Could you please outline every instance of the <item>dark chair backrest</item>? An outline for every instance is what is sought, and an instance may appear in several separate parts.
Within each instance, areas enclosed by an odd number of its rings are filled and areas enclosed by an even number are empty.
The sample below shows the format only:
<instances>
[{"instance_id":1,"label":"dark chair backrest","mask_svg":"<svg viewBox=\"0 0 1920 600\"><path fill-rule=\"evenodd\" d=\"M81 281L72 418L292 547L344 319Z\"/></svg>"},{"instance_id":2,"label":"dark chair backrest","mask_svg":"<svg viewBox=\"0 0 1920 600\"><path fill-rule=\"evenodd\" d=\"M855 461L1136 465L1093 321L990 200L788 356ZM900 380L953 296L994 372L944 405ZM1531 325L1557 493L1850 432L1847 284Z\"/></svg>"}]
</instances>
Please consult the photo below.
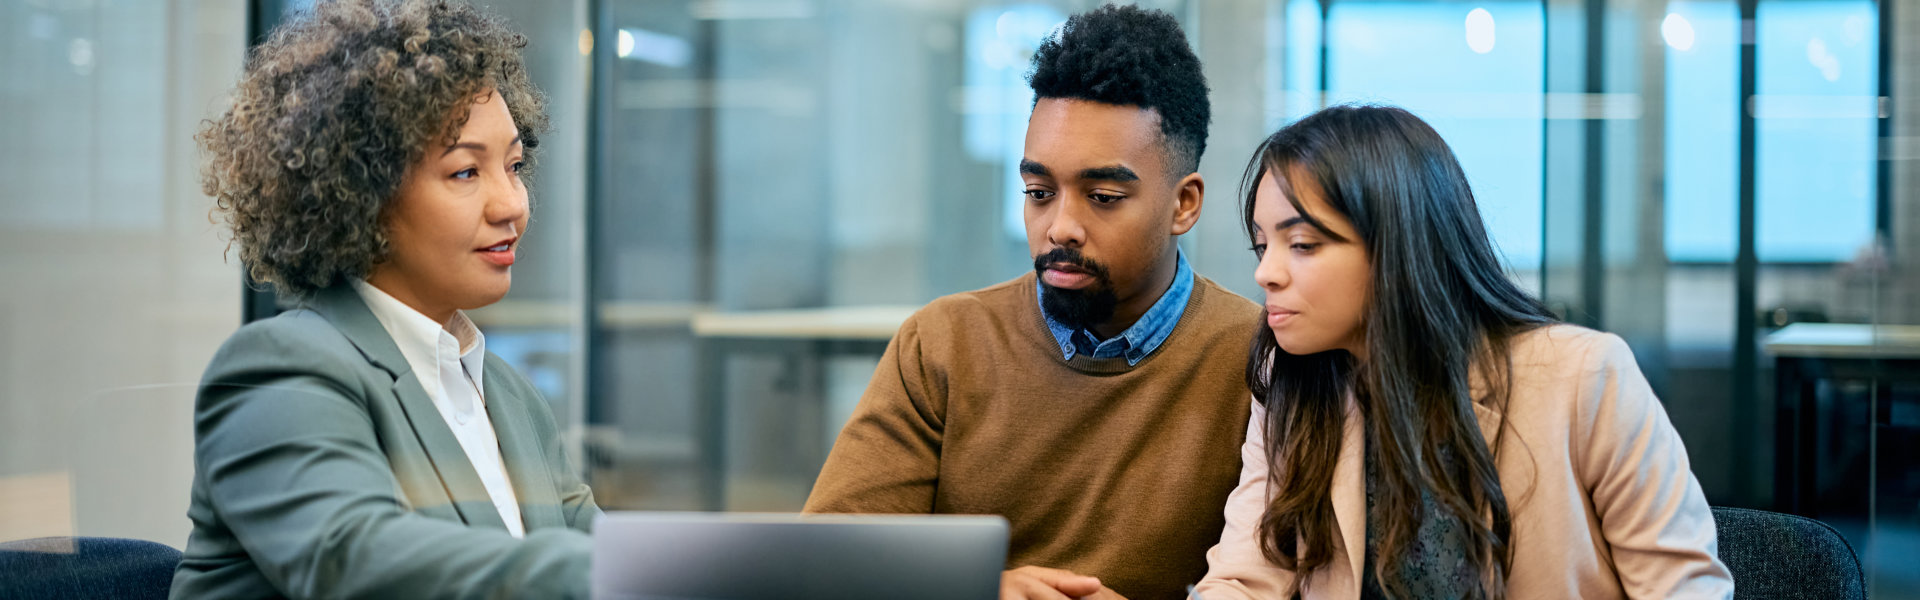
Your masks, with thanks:
<instances>
[{"instance_id":1,"label":"dark chair backrest","mask_svg":"<svg viewBox=\"0 0 1920 600\"><path fill-rule=\"evenodd\" d=\"M86 537L48 537L0 543L0 598L127 599L134 600L145 599L166 600L174 571L183 556L180 551L160 543L133 539Z\"/></svg>"},{"instance_id":2,"label":"dark chair backrest","mask_svg":"<svg viewBox=\"0 0 1920 600\"><path fill-rule=\"evenodd\" d=\"M1866 599L1864 576L1858 557L1848 542L1833 528L1819 521L1792 515L1747 509L1716 507L1712 509L1717 528L1719 556L1733 575L1736 599L1827 600Z\"/></svg>"}]
</instances>

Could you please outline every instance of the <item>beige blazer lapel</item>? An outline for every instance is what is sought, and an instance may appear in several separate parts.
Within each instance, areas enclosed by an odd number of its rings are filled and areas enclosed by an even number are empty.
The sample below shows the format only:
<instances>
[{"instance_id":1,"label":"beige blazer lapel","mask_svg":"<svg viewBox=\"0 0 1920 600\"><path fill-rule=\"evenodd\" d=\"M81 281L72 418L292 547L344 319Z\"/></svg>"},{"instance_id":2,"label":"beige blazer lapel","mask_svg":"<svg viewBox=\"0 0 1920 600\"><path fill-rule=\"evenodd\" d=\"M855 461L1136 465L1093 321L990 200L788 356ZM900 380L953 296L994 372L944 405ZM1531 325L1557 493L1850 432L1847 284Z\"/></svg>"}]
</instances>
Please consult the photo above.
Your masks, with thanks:
<instances>
[{"instance_id":1,"label":"beige blazer lapel","mask_svg":"<svg viewBox=\"0 0 1920 600\"><path fill-rule=\"evenodd\" d=\"M1349 396L1339 457L1337 458L1330 496L1339 533L1336 561L1344 557L1346 568L1332 570L1348 577L1341 587L1353 591L1342 596L1357 597L1366 541L1366 506L1364 472L1365 448L1365 425L1354 400Z\"/></svg>"},{"instance_id":2,"label":"beige blazer lapel","mask_svg":"<svg viewBox=\"0 0 1920 600\"><path fill-rule=\"evenodd\" d=\"M1347 579L1335 582L1333 597L1358 598L1365 560L1367 510L1365 492L1365 444L1366 426L1354 400L1349 396L1340 454L1336 463L1331 492L1331 499L1339 532L1336 562L1343 559L1347 562L1344 571L1336 564L1332 572ZM1476 401L1471 405L1484 438L1491 443L1500 426L1501 418L1497 412Z\"/></svg>"},{"instance_id":3,"label":"beige blazer lapel","mask_svg":"<svg viewBox=\"0 0 1920 600\"><path fill-rule=\"evenodd\" d=\"M1489 444L1493 443L1501 425L1502 419L1501 415L1493 409L1483 404L1489 393L1485 372L1480 367L1476 366L1469 373L1469 393L1472 401L1471 406L1474 412L1484 440Z\"/></svg>"},{"instance_id":4,"label":"beige blazer lapel","mask_svg":"<svg viewBox=\"0 0 1920 600\"><path fill-rule=\"evenodd\" d=\"M1493 444L1501 426L1502 417L1495 410L1475 401L1472 406L1479 428L1486 443Z\"/></svg>"}]
</instances>

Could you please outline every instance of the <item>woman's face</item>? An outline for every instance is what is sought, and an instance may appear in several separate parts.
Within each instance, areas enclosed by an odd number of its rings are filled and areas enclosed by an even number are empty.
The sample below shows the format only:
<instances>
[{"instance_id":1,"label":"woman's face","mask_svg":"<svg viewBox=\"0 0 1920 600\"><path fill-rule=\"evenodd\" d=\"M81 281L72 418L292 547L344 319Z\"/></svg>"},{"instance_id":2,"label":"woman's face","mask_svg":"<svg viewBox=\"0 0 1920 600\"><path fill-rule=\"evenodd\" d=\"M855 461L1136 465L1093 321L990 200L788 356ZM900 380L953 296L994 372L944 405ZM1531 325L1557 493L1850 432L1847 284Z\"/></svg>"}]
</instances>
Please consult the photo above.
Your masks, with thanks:
<instances>
[{"instance_id":1,"label":"woman's face","mask_svg":"<svg viewBox=\"0 0 1920 600\"><path fill-rule=\"evenodd\" d=\"M1364 357L1364 318L1371 285L1370 266L1366 250L1352 224L1332 209L1306 177L1292 177L1300 205L1308 212L1304 217L1287 198L1271 172L1262 176L1255 193L1253 216L1253 242L1259 260L1254 279L1263 288L1266 322L1281 348L1291 355L1307 355L1335 349L1347 350L1356 357ZM1307 215L1327 228L1324 232L1306 220Z\"/></svg>"},{"instance_id":2,"label":"woman's face","mask_svg":"<svg viewBox=\"0 0 1920 600\"><path fill-rule=\"evenodd\" d=\"M389 241L389 256L374 268L368 282L431 318L445 324L455 311L482 307L499 300L509 291L516 247L529 222L528 192L520 176L524 154L518 131L504 100L490 89L476 97L467 121L450 143L427 148L421 160L410 167L396 195L383 212L383 222Z\"/></svg>"}]
</instances>

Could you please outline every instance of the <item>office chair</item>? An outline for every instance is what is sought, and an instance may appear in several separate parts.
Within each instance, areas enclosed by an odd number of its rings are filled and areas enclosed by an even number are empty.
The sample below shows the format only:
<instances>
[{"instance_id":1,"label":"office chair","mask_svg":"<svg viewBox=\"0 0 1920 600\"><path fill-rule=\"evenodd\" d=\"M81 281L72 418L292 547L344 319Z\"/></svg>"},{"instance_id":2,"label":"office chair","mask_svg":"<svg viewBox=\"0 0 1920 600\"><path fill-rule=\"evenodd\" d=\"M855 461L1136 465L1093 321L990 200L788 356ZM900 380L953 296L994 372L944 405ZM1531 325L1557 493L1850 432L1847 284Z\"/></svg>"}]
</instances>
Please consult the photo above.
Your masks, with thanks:
<instances>
[{"instance_id":1,"label":"office chair","mask_svg":"<svg viewBox=\"0 0 1920 600\"><path fill-rule=\"evenodd\" d=\"M181 552L167 545L144 540L94 537L44 537L0 543L0 598L126 599L131 600L148 599L163 600L167 598L174 571L182 556Z\"/></svg>"},{"instance_id":2,"label":"office chair","mask_svg":"<svg viewBox=\"0 0 1920 600\"><path fill-rule=\"evenodd\" d=\"M1809 600L1853 600L1866 598L1864 575L1859 559L1849 543L1833 528L1819 521L1792 515L1747 509L1714 507L1712 511L1717 526L1719 558L1728 566L1734 580L1736 600L1752 599Z\"/></svg>"}]
</instances>

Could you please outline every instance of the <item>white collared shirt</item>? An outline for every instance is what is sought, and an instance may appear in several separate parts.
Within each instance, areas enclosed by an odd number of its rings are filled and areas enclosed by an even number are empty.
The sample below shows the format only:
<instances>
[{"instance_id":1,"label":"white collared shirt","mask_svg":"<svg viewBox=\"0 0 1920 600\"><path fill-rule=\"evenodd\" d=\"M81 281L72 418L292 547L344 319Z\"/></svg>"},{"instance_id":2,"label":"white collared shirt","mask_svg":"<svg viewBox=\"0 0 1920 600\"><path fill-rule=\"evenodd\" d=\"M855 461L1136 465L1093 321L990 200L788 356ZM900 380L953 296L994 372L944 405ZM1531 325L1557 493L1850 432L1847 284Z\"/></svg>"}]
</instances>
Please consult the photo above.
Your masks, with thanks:
<instances>
[{"instance_id":1,"label":"white collared shirt","mask_svg":"<svg viewBox=\"0 0 1920 600\"><path fill-rule=\"evenodd\" d=\"M509 531L515 538L524 537L524 526L516 497L504 466L497 437L485 407L482 383L485 355L485 338L462 312L457 311L445 327L370 284L357 280L352 283L373 314L397 344L409 366L462 447Z\"/></svg>"}]
</instances>

